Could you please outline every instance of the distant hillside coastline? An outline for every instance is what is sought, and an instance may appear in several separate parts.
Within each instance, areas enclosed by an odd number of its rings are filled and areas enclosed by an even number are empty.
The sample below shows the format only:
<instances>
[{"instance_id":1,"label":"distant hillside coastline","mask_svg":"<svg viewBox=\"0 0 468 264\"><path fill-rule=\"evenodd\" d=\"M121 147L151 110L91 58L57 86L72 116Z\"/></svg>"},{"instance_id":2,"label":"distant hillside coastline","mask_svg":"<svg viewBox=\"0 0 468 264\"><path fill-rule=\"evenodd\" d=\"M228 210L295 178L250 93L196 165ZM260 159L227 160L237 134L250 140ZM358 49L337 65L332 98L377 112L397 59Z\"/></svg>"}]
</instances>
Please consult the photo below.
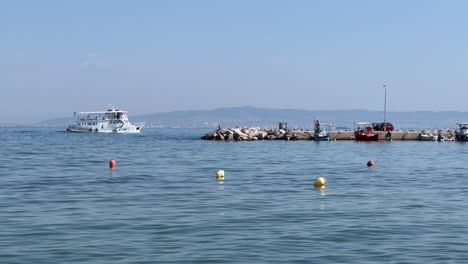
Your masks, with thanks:
<instances>
[{"instance_id":1,"label":"distant hillside coastline","mask_svg":"<svg viewBox=\"0 0 468 264\"><path fill-rule=\"evenodd\" d=\"M312 128L314 118L327 123L332 123L335 127L345 129L352 129L355 122L363 121L376 122L383 122L383 111L356 110L312 110L290 109L270 109L250 107L233 107L231 108L221 108L209 110L173 111L174 112L158 113L132 116L130 111L130 118L131 122L145 122L147 127L160 128L203 128L245 126L277 127L279 122L287 122L289 128ZM387 122L393 123L397 129L409 130L416 129L438 129L455 128L455 123L468 121L468 112L446 111L439 112L423 111L416 111L414 112L387 112ZM73 122L73 117L62 118L45 120L33 125L37 126L60 127L65 127Z\"/></svg>"}]
</instances>

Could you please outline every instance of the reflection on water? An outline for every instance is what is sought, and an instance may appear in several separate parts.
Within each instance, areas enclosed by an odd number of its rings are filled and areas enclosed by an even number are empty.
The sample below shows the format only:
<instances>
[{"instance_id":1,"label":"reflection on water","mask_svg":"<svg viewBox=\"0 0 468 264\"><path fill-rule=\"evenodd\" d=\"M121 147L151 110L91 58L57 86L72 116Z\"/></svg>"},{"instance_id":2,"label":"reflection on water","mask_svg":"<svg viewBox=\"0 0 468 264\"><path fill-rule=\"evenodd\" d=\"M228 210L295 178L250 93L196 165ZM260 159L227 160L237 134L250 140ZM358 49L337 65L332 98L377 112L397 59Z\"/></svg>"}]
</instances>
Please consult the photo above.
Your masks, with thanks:
<instances>
[{"instance_id":1,"label":"reflection on water","mask_svg":"<svg viewBox=\"0 0 468 264\"><path fill-rule=\"evenodd\" d=\"M321 196L325 196L326 194L326 187L323 187L319 189L320 193Z\"/></svg>"}]
</instances>

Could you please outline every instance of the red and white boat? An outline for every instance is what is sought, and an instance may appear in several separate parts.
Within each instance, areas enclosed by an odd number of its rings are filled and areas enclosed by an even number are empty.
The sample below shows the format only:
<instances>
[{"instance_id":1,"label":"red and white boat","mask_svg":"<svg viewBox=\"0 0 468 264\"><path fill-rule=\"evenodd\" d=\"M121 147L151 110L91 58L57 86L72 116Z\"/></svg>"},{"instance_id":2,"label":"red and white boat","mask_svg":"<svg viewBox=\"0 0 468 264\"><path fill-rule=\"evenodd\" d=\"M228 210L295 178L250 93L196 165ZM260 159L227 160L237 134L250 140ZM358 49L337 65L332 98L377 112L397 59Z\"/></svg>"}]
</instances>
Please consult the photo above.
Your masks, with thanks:
<instances>
[{"instance_id":1,"label":"red and white boat","mask_svg":"<svg viewBox=\"0 0 468 264\"><path fill-rule=\"evenodd\" d=\"M355 125L355 130L354 134L357 141L378 141L379 139L379 134L374 132L373 128L373 124L369 122L356 122Z\"/></svg>"}]
</instances>

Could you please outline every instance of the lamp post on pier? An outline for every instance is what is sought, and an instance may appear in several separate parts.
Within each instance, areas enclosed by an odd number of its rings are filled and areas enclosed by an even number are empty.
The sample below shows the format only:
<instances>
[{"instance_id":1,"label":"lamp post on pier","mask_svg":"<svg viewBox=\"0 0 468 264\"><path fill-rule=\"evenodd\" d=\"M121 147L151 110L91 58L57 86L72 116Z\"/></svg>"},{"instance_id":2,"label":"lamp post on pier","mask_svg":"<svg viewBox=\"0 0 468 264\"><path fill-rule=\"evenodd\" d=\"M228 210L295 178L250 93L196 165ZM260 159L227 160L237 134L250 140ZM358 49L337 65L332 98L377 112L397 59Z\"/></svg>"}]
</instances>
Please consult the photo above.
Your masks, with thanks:
<instances>
[{"instance_id":1,"label":"lamp post on pier","mask_svg":"<svg viewBox=\"0 0 468 264\"><path fill-rule=\"evenodd\" d=\"M384 103L384 131L388 130L387 129L386 118L386 85L384 84L383 86L385 90Z\"/></svg>"}]
</instances>

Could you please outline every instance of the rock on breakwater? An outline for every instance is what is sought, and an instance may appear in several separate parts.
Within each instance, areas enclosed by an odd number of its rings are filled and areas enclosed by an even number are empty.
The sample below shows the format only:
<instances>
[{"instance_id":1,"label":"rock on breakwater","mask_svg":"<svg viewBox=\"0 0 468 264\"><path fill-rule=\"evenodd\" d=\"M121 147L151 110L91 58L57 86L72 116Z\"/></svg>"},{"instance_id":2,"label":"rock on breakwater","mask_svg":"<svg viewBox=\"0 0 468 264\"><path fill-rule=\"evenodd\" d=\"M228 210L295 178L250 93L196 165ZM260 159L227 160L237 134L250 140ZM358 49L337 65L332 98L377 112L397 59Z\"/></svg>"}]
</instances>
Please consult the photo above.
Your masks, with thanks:
<instances>
[{"instance_id":1,"label":"rock on breakwater","mask_svg":"<svg viewBox=\"0 0 468 264\"><path fill-rule=\"evenodd\" d=\"M209 133L203 136L202 139L207 140L234 140L238 141L247 140L313 140L313 132L310 131L300 130L268 129L264 128L254 127L237 127L235 128L221 128L215 131Z\"/></svg>"}]
</instances>

